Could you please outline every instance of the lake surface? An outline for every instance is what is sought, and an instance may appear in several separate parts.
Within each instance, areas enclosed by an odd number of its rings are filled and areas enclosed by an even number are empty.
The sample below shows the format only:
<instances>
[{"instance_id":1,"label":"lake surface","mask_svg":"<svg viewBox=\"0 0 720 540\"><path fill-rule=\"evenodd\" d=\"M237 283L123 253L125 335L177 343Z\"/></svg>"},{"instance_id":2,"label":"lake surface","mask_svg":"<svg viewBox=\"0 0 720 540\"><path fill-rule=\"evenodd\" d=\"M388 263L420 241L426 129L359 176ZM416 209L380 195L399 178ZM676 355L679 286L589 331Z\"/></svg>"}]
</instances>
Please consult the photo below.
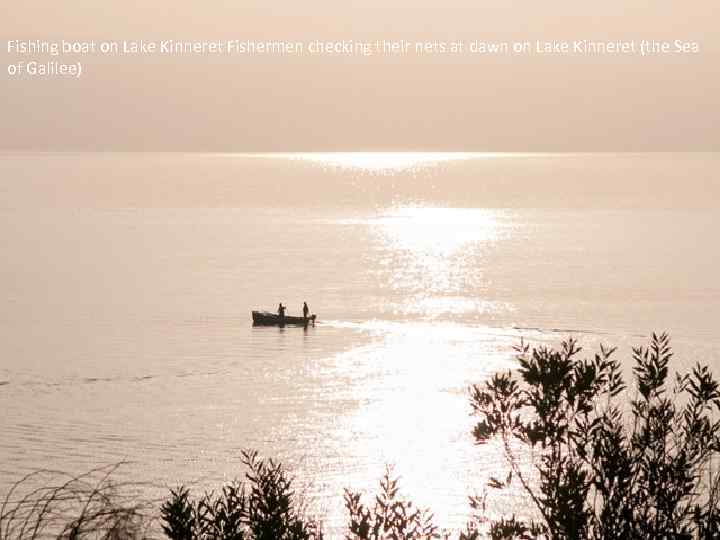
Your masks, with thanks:
<instances>
[{"instance_id":1,"label":"lake surface","mask_svg":"<svg viewBox=\"0 0 720 540\"><path fill-rule=\"evenodd\" d=\"M572 334L590 351L601 342L616 345L622 361L655 330L672 332L678 368L702 361L720 373L719 199L720 159L717 154L581 155L364 154L316 155L48 154L4 154L0 156L0 302L0 494L25 473L41 467L80 473L94 466L128 460L120 476L164 485L192 483L199 492L242 474L239 450L252 447L284 461L295 473L311 506L331 535L346 521L341 499L344 486L373 493L387 463L395 466L404 493L435 512L440 525L460 527L470 515L467 498L504 467L498 448L472 445L468 386L514 365L512 346L523 337L532 343L556 343ZM252 328L251 309L274 309L281 300L295 316L306 300L319 319L312 328ZM522 512L512 498L491 508Z\"/></svg>"}]
</instances>

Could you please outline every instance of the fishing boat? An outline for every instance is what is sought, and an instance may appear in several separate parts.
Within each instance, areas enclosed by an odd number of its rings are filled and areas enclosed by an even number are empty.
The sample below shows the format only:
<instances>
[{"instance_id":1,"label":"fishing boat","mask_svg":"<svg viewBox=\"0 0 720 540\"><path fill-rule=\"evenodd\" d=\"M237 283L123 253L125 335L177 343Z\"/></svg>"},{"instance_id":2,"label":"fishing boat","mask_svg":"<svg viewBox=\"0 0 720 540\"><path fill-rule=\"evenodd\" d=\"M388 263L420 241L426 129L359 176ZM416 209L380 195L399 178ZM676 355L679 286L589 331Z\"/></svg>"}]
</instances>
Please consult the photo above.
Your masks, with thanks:
<instances>
[{"instance_id":1,"label":"fishing boat","mask_svg":"<svg viewBox=\"0 0 720 540\"><path fill-rule=\"evenodd\" d=\"M302 317L286 316L280 317L278 314L265 311L252 311L253 326L284 326L288 325L299 326L315 325L316 314L313 314L307 317Z\"/></svg>"}]
</instances>

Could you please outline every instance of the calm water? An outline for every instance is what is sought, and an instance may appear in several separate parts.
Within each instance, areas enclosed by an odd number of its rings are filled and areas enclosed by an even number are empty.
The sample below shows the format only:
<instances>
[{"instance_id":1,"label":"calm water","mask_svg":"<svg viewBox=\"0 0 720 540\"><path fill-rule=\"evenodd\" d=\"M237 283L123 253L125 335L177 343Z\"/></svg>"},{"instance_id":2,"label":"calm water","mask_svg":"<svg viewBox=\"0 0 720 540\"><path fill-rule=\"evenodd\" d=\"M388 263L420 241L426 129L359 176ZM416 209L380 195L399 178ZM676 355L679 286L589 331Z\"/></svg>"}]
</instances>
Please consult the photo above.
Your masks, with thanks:
<instances>
[{"instance_id":1,"label":"calm water","mask_svg":"<svg viewBox=\"0 0 720 540\"><path fill-rule=\"evenodd\" d=\"M167 485L190 482L207 489L240 474L239 449L254 448L285 461L296 473L314 510L331 530L343 522L342 488L373 490L387 464L394 464L406 494L433 509L442 525L461 526L470 514L466 499L502 466L497 448L472 446L467 387L513 365L512 347L521 338L552 343L574 334L590 349L602 342L619 345L623 359L654 330L671 330L681 367L701 360L720 370L720 320L718 178L720 159L714 154L658 155L631 156L407 156L15 155L0 156L0 302L0 494L23 473L42 467L79 472L101 464L130 460L122 475ZM319 318L315 329L251 328L250 309L273 309L280 300L296 315L305 299Z\"/></svg>"}]
</instances>

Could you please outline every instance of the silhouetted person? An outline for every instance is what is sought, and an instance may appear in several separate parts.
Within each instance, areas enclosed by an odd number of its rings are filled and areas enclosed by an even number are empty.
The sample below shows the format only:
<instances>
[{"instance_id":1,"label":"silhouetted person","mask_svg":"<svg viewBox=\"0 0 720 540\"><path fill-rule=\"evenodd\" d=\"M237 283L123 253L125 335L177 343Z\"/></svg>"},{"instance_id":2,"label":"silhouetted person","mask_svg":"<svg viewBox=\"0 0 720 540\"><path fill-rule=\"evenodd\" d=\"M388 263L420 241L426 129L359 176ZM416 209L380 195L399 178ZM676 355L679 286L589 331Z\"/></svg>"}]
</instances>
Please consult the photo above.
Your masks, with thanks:
<instances>
[{"instance_id":1,"label":"silhouetted person","mask_svg":"<svg viewBox=\"0 0 720 540\"><path fill-rule=\"evenodd\" d=\"M303 305L303 316L304 318L308 318L309 314L309 309L306 302L304 302Z\"/></svg>"},{"instance_id":2,"label":"silhouetted person","mask_svg":"<svg viewBox=\"0 0 720 540\"><path fill-rule=\"evenodd\" d=\"M278 315L280 318L284 318L285 316L285 306L282 305L282 303L279 303L278 311Z\"/></svg>"}]
</instances>

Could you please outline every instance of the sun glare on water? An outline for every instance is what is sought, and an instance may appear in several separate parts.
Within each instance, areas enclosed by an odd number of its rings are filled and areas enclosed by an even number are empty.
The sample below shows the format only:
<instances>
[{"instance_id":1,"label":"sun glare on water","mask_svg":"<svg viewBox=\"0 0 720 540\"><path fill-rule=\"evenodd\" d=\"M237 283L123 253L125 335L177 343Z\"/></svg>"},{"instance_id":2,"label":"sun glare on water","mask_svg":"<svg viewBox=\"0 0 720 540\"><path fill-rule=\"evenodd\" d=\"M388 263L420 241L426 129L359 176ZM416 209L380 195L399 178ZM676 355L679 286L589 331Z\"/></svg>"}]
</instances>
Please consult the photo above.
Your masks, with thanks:
<instances>
[{"instance_id":1,"label":"sun glare on water","mask_svg":"<svg viewBox=\"0 0 720 540\"><path fill-rule=\"evenodd\" d=\"M470 209L408 206L394 209L370 221L396 248L411 251L416 254L426 254L441 257L452 255L468 244L482 243L494 240L497 235L497 212L481 209Z\"/></svg>"},{"instance_id":2,"label":"sun glare on water","mask_svg":"<svg viewBox=\"0 0 720 540\"><path fill-rule=\"evenodd\" d=\"M480 298L476 298L477 290L483 287L487 254L506 232L502 210L404 206L386 210L368 219L350 221L366 226L378 247L377 268L374 273L379 282L404 298L401 305L395 306L399 312L430 316L486 311L490 307Z\"/></svg>"},{"instance_id":3,"label":"sun glare on water","mask_svg":"<svg viewBox=\"0 0 720 540\"><path fill-rule=\"evenodd\" d=\"M437 165L441 163L472 158L476 154L455 152L438 153L434 152L340 152L338 153L301 153L287 155L292 159L310 162L326 167L337 167L347 169L353 169L368 172L381 172L404 171Z\"/></svg>"}]
</instances>

